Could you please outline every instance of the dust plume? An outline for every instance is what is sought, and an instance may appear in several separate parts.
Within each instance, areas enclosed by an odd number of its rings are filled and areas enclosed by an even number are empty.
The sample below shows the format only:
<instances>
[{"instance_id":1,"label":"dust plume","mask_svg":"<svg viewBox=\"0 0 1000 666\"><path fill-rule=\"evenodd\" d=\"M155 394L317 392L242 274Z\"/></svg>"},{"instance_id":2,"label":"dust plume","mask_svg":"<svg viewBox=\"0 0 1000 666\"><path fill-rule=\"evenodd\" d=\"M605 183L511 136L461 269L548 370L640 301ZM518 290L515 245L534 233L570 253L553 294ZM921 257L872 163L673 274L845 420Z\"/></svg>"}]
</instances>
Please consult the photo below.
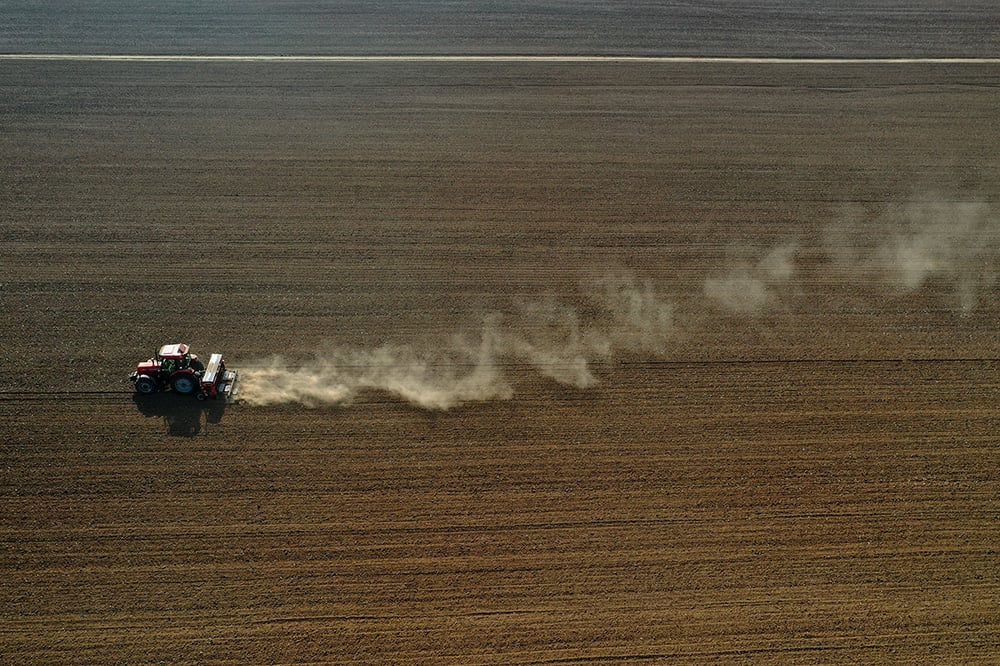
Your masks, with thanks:
<instances>
[{"instance_id":1,"label":"dust plume","mask_svg":"<svg viewBox=\"0 0 1000 666\"><path fill-rule=\"evenodd\" d=\"M820 231L766 248L741 248L727 269L713 273L706 265L700 291L679 315L673 299L664 297L657 285L627 273L611 274L585 282L572 297L549 295L515 300L507 309L484 314L455 335L421 342L387 343L367 349L327 346L298 364L276 357L243 366L241 398L255 405L295 403L311 406L347 404L364 391L385 392L427 410L447 410L469 402L510 399L517 379L526 369L566 386L585 389L599 383L594 367L629 353L651 359L672 356L679 337L675 320L719 322L710 315L719 311L745 318L778 312L787 317L803 311L813 316L835 307L847 289L854 297L872 300L915 291L933 283L954 294L955 310L966 316L976 308L983 293L995 285L1000 254L1000 219L989 205L978 202L935 202L889 206L877 211L856 210Z\"/></svg>"},{"instance_id":2,"label":"dust plume","mask_svg":"<svg viewBox=\"0 0 1000 666\"><path fill-rule=\"evenodd\" d=\"M795 269L794 258L798 248L796 244L782 244L771 249L767 254L754 264L742 262L724 275L707 277L704 284L704 295L721 307L735 314L752 315L761 313L779 301L778 290L793 279Z\"/></svg>"},{"instance_id":3,"label":"dust plume","mask_svg":"<svg viewBox=\"0 0 1000 666\"><path fill-rule=\"evenodd\" d=\"M270 405L295 402L308 406L347 404L364 390L384 391L425 409L446 410L468 402L509 399L514 392L507 375L512 368L526 367L561 384L583 389L598 383L591 364L611 360L618 351L662 353L673 332L673 306L657 295L650 283L639 284L632 277L616 276L597 281L585 299L587 305L580 309L553 296L517 302L510 311L488 313L475 333L452 336L440 343L421 346L386 344L372 350L326 347L307 362L292 366L286 359L276 357L243 367L240 398L251 404Z\"/></svg>"},{"instance_id":4,"label":"dust plume","mask_svg":"<svg viewBox=\"0 0 1000 666\"><path fill-rule=\"evenodd\" d=\"M810 279L846 286L851 289L877 287L886 295L911 293L934 283L945 286L953 295L952 305L961 315L968 315L976 309L982 293L997 284L997 266L1000 259L1000 216L985 202L932 200L887 206L877 211L868 211L857 207L844 209L840 220L824 228L815 250L790 241L773 247L756 260L746 258L752 250L742 247L743 260L733 261L728 271L707 276L703 285L703 295L717 307L732 314L750 316L773 310L796 295L796 282L803 280L796 262L801 257L812 265Z\"/></svg>"},{"instance_id":5,"label":"dust plume","mask_svg":"<svg viewBox=\"0 0 1000 666\"><path fill-rule=\"evenodd\" d=\"M952 290L955 305L963 315L968 315L977 307L981 293L997 283L997 263L1000 258L1000 218L987 203L972 201L930 201L890 207L871 218L856 210L849 212L846 224L831 228L826 235L831 259L843 270L854 272L864 279L874 279L895 292L906 293L918 290L933 281L940 281Z\"/></svg>"},{"instance_id":6,"label":"dust plume","mask_svg":"<svg viewBox=\"0 0 1000 666\"><path fill-rule=\"evenodd\" d=\"M672 339L676 336L674 323L675 309L673 303L658 294L650 280L638 282L634 276L620 274L607 276L592 283L588 291L604 317L606 355L610 356L614 349L630 352L662 355L666 352Z\"/></svg>"},{"instance_id":7,"label":"dust plume","mask_svg":"<svg viewBox=\"0 0 1000 666\"><path fill-rule=\"evenodd\" d=\"M483 401L510 398L511 390L499 371L488 330L484 329L484 336L476 350L457 338L449 348L419 351L409 346L387 344L373 350L328 348L317 352L309 362L295 367L279 356L248 367L241 373L241 398L252 404L269 405L294 402L310 407L347 404L363 389L383 390L422 408L445 410L467 401Z\"/></svg>"}]
</instances>

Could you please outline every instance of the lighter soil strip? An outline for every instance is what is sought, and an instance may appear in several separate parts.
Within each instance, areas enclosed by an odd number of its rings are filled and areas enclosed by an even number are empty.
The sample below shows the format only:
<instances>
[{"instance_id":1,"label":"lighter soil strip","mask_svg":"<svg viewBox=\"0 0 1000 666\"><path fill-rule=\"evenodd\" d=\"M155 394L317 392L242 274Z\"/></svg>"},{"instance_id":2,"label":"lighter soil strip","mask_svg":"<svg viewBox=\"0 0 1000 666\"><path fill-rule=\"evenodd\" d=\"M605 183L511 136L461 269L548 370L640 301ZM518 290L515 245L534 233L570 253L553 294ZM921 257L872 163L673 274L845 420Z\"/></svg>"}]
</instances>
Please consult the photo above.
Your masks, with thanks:
<instances>
[{"instance_id":1,"label":"lighter soil strip","mask_svg":"<svg viewBox=\"0 0 1000 666\"><path fill-rule=\"evenodd\" d=\"M21 54L0 54L0 60L26 61L151 62L262 62L313 63L317 62L342 63L367 62L433 63L440 62L473 63L650 63L676 64L837 65L875 64L897 65L902 64L1000 64L1000 58L968 57L925 57L845 58L741 57L586 55L248 55L118 54Z\"/></svg>"}]
</instances>

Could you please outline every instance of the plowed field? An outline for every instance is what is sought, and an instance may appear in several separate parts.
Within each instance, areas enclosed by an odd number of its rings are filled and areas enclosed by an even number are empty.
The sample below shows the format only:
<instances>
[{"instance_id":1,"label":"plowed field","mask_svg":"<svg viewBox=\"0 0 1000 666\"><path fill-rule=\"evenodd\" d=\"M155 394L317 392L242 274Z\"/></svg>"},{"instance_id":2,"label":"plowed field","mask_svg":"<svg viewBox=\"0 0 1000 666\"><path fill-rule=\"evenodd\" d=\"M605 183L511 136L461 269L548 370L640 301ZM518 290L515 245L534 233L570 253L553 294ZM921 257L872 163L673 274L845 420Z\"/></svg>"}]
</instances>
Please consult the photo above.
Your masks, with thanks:
<instances>
[{"instance_id":1,"label":"plowed field","mask_svg":"<svg viewBox=\"0 0 1000 666\"><path fill-rule=\"evenodd\" d=\"M139 63L5 62L0 65L0 234L0 661L7 663L504 663L621 662L992 663L1000 651L998 315L996 292L1000 89L992 65L797 65L621 63ZM226 406L165 395L134 401L126 376L159 345L182 340L260 378L264 367L301 369L276 378L344 388L336 399L314 389ZM437 410L419 401L429 390L452 399Z\"/></svg>"}]
</instances>

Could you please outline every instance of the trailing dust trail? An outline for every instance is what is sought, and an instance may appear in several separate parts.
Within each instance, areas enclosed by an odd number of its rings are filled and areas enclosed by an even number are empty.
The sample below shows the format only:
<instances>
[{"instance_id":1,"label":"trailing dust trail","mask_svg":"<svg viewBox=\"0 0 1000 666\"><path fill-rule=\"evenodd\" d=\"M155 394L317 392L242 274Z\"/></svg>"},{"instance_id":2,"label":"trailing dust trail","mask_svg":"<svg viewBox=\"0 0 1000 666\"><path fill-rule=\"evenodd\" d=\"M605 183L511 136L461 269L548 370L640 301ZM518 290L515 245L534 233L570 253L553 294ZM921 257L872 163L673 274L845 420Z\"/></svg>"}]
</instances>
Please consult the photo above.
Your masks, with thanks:
<instances>
[{"instance_id":1,"label":"trailing dust trail","mask_svg":"<svg viewBox=\"0 0 1000 666\"><path fill-rule=\"evenodd\" d=\"M310 363L292 367L280 356L244 367L241 373L241 398L250 404L265 405L295 402L310 406L346 404L362 390L382 390L422 408L444 410L469 402L508 399L514 394L503 369L507 365L525 365L563 385L586 389L598 382L591 370L592 362L611 359L616 351L662 352L673 333L672 305L660 298L649 284L638 284L633 278L620 276L603 279L592 300L597 316L586 322L578 310L551 297L519 303L513 312L488 314L475 336L457 335L434 347L386 344L373 350L330 347L317 353Z\"/></svg>"},{"instance_id":2,"label":"trailing dust trail","mask_svg":"<svg viewBox=\"0 0 1000 666\"><path fill-rule=\"evenodd\" d=\"M704 285L704 295L710 300L735 314L746 315L760 314L778 301L777 289L787 283L793 278L795 270L794 261L798 247L794 244L783 244L772 249L753 266L744 264L734 268L724 275L706 278Z\"/></svg>"},{"instance_id":3,"label":"trailing dust trail","mask_svg":"<svg viewBox=\"0 0 1000 666\"><path fill-rule=\"evenodd\" d=\"M970 315L976 308L981 294L996 285L1000 255L1000 217L989 204L979 201L930 201L890 207L871 218L856 210L846 211L844 222L827 229L826 242L831 262L840 270L853 275L857 281L876 281L893 293L906 293L918 290L934 279L951 287L954 297L953 304L962 315ZM870 240L872 227L877 229L879 241Z\"/></svg>"},{"instance_id":4,"label":"trailing dust trail","mask_svg":"<svg viewBox=\"0 0 1000 666\"><path fill-rule=\"evenodd\" d=\"M491 312L472 333L456 334L435 345L386 344L370 350L327 346L306 363L295 366L278 356L243 367L241 398L254 405L269 405L294 402L309 406L348 404L361 390L384 391L425 409L446 410L468 402L509 399L514 393L504 368L527 367L563 385L584 389L598 383L591 366L625 353L661 359L679 344L675 305L650 282L619 273L583 285L585 306L579 308L551 297L519 301L507 312ZM689 306L700 312L721 311L746 322L777 309L794 314L789 302L797 297L796 282L801 277L800 255L824 257L812 271L810 279L825 278L848 287L875 284L887 295L917 290L931 280L942 280L954 289L957 312L966 316L975 309L982 293L996 284L1000 242L1000 219L988 204L975 202L947 202L891 206L873 216L852 213L814 240L811 249L798 241L781 243L769 248L740 248L743 259L720 271L707 266L700 300ZM822 313L823 303L808 303L809 307Z\"/></svg>"},{"instance_id":5,"label":"trailing dust trail","mask_svg":"<svg viewBox=\"0 0 1000 666\"><path fill-rule=\"evenodd\" d=\"M880 285L887 295L917 291L934 279L952 287L955 301L951 304L963 315L970 315L977 307L980 294L996 285L1000 258L1000 218L990 205L976 201L930 201L889 206L873 215L856 210L846 210L843 219L827 228L818 244L825 246L826 274L833 281L843 281L843 276L856 285ZM738 261L725 272L711 275L704 280L703 295L716 307L736 315L752 316L773 310L787 298L797 276L797 256L808 251L797 243L784 243L770 248L758 261ZM742 248L742 254L752 254L756 248Z\"/></svg>"},{"instance_id":6,"label":"trailing dust trail","mask_svg":"<svg viewBox=\"0 0 1000 666\"><path fill-rule=\"evenodd\" d=\"M360 391L366 389L384 390L422 408L444 410L468 401L483 401L510 398L511 390L501 375L488 339L484 338L477 359L469 350L458 344L445 351L420 353L409 347L388 345L372 350L330 349L317 354L307 366L291 367L280 357L274 357L263 365L249 367L242 372L241 398L252 404L263 405L297 402L309 406L346 404Z\"/></svg>"}]
</instances>

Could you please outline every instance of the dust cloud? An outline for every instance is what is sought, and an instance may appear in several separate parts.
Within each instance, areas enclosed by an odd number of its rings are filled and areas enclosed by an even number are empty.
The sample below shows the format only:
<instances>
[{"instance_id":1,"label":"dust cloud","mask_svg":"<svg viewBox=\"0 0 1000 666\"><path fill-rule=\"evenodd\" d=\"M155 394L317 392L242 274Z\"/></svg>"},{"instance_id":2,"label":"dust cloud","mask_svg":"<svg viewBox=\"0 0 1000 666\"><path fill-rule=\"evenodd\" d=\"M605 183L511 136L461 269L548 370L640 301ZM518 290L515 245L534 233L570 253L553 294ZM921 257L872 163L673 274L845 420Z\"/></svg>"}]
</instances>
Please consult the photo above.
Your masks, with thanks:
<instances>
[{"instance_id":1,"label":"dust cloud","mask_svg":"<svg viewBox=\"0 0 1000 666\"><path fill-rule=\"evenodd\" d=\"M572 304L551 295L516 301L506 311L488 313L465 332L424 344L385 344L370 350L327 346L303 363L276 357L241 366L241 399L255 405L297 403L312 407L349 404L362 391L381 391L428 410L447 410L466 403L508 399L513 395L512 374L527 368L565 386L585 389L599 382L593 367L627 353L651 359L667 357L679 344L677 299L665 295L654 283L624 272L588 281ZM953 294L951 308L965 317L975 310L984 292L996 285L1000 242L1000 218L988 204L979 202L935 202L889 206L876 211L849 209L812 239L779 242L773 246L737 248L740 259L721 266L706 266L700 297L685 300L685 319L715 313L750 321L767 313L794 316L797 307L822 313L823 302L806 302L800 285L829 283L827 288L872 293L872 287L887 296L918 290L935 281Z\"/></svg>"},{"instance_id":2,"label":"dust cloud","mask_svg":"<svg viewBox=\"0 0 1000 666\"><path fill-rule=\"evenodd\" d=\"M704 280L703 295L716 307L735 315L754 316L773 310L794 295L800 255L822 255L817 278L848 285L879 285L889 294L910 293L936 281L949 287L953 295L948 305L964 316L976 310L981 294L997 284L997 266L1000 259L1000 218L987 202L941 200L888 206L872 213L855 207L846 209L838 222L827 227L818 243L824 250L808 249L791 242L781 243L768 250L757 261L737 260L724 272L711 275ZM755 248L739 248L744 255L752 253Z\"/></svg>"},{"instance_id":3,"label":"dust cloud","mask_svg":"<svg viewBox=\"0 0 1000 666\"><path fill-rule=\"evenodd\" d=\"M795 271L795 255L798 245L789 243L780 245L772 249L754 265L743 264L732 268L726 275L707 277L704 284L704 295L726 310L736 314L748 315L759 314L777 303L779 299L778 290L791 281Z\"/></svg>"},{"instance_id":4,"label":"dust cloud","mask_svg":"<svg viewBox=\"0 0 1000 666\"><path fill-rule=\"evenodd\" d=\"M894 293L911 293L934 281L947 285L953 294L952 306L965 316L976 310L981 294L997 283L997 265L1000 258L1000 218L988 203L973 201L931 201L890 207L872 216L856 209L847 211L844 222L829 229L826 235L830 259L839 269L864 279L876 281Z\"/></svg>"},{"instance_id":5,"label":"dust cloud","mask_svg":"<svg viewBox=\"0 0 1000 666\"><path fill-rule=\"evenodd\" d=\"M373 350L327 347L307 362L294 367L279 356L241 369L241 399L256 406L296 402L310 407L348 404L361 390L381 390L425 409L445 410L467 403L511 398L513 391L507 374L514 367L527 367L563 385L584 389L597 383L591 364L611 359L617 351L661 352L673 334L673 306L656 294L650 283L640 284L628 276L617 276L598 281L585 317L580 310L551 296L517 303L510 312L495 312L485 316L476 335L455 335L440 344L419 347L387 344Z\"/></svg>"},{"instance_id":6,"label":"dust cloud","mask_svg":"<svg viewBox=\"0 0 1000 666\"><path fill-rule=\"evenodd\" d=\"M477 351L457 341L451 347L438 351L418 351L412 347L400 345L385 345L374 350L340 349L331 347L316 353L308 364L294 367L281 357L273 357L263 364L250 366L241 371L241 398L252 404L267 405L295 402L311 407L349 403L359 391L367 389L382 390L425 409L446 410L468 401L484 401L511 398L511 390L499 371L491 339L484 337Z\"/></svg>"}]
</instances>

